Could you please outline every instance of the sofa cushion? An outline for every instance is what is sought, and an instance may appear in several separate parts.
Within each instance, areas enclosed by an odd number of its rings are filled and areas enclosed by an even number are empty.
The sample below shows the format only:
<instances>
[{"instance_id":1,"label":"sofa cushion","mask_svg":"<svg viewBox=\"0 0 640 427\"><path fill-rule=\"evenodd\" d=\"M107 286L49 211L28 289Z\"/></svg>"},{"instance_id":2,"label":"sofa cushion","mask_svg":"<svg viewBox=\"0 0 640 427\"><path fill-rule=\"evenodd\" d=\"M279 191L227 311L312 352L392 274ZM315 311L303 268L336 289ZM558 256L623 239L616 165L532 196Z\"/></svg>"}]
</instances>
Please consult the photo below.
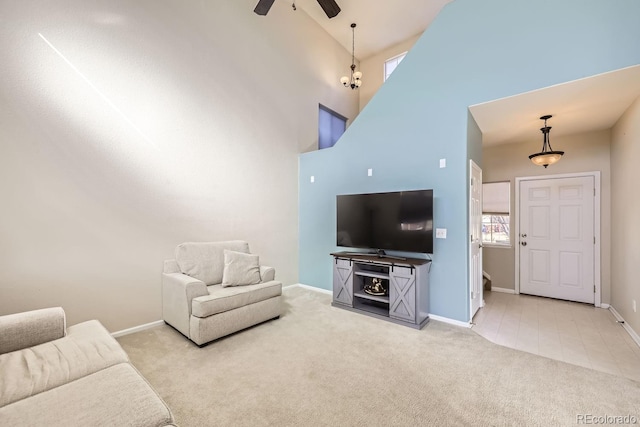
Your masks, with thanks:
<instances>
[{"instance_id":1,"label":"sofa cushion","mask_svg":"<svg viewBox=\"0 0 640 427\"><path fill-rule=\"evenodd\" d=\"M259 262L259 256L255 255L227 250L224 250L224 267L222 283L222 287L233 286L240 286L257 284L261 282Z\"/></svg>"},{"instance_id":2,"label":"sofa cushion","mask_svg":"<svg viewBox=\"0 0 640 427\"><path fill-rule=\"evenodd\" d=\"M282 291L282 282L274 281L252 285L236 287L223 287L219 285L208 286L209 294L210 295L194 298L192 302L192 315L196 317L204 318L215 314L224 312L281 295Z\"/></svg>"},{"instance_id":3,"label":"sofa cushion","mask_svg":"<svg viewBox=\"0 0 640 427\"><path fill-rule=\"evenodd\" d=\"M122 362L128 362L127 355L117 342L97 320L94 320L68 327L66 337L51 341L29 348L0 355L0 370L3 374L0 383L0 407L54 388L66 383Z\"/></svg>"},{"instance_id":4,"label":"sofa cushion","mask_svg":"<svg viewBox=\"0 0 640 427\"><path fill-rule=\"evenodd\" d=\"M0 418L4 426L45 426L49 427L88 426L161 426L172 425L172 416L166 405L141 375L128 363L123 363L108 368L31 397L0 408Z\"/></svg>"},{"instance_id":5,"label":"sofa cushion","mask_svg":"<svg viewBox=\"0 0 640 427\"><path fill-rule=\"evenodd\" d=\"M207 285L218 284L222 282L224 267L224 250L226 249L238 252L249 253L249 246L247 242L241 241L225 241L221 242L188 242L178 245L175 252L175 258L182 273L202 281Z\"/></svg>"}]
</instances>

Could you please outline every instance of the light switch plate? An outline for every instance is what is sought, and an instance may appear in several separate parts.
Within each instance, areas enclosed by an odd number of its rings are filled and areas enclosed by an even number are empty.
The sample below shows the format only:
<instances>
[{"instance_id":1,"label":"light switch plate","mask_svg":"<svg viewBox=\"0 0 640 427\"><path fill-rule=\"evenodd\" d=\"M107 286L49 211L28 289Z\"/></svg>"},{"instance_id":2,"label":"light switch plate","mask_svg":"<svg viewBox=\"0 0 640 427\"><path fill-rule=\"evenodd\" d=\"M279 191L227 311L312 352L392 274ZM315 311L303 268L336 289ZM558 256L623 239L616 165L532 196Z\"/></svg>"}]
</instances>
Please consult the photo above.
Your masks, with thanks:
<instances>
[{"instance_id":1,"label":"light switch plate","mask_svg":"<svg viewBox=\"0 0 640 427\"><path fill-rule=\"evenodd\" d=\"M367 174L368 172L368 176L372 176L373 174L373 169L371 168L369 168Z\"/></svg>"},{"instance_id":2,"label":"light switch plate","mask_svg":"<svg viewBox=\"0 0 640 427\"><path fill-rule=\"evenodd\" d=\"M442 239L446 239L447 233L447 229L441 228L436 228L436 238Z\"/></svg>"},{"instance_id":3,"label":"light switch plate","mask_svg":"<svg viewBox=\"0 0 640 427\"><path fill-rule=\"evenodd\" d=\"M446 168L446 158L444 158L439 160L439 167L442 168Z\"/></svg>"},{"instance_id":4,"label":"light switch plate","mask_svg":"<svg viewBox=\"0 0 640 427\"><path fill-rule=\"evenodd\" d=\"M310 182L313 183L315 182L315 176L311 176L310 178Z\"/></svg>"}]
</instances>

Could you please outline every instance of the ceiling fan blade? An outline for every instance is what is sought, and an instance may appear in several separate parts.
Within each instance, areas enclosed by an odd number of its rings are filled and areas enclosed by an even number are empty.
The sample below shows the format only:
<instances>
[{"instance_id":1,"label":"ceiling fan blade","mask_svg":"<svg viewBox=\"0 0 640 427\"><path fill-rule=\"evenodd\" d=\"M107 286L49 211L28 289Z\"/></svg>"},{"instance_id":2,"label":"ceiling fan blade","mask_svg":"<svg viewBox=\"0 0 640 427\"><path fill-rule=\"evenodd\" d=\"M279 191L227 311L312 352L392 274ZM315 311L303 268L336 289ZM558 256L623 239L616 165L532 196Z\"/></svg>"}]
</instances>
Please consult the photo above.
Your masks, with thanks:
<instances>
[{"instance_id":1,"label":"ceiling fan blade","mask_svg":"<svg viewBox=\"0 0 640 427\"><path fill-rule=\"evenodd\" d=\"M317 0L320 5L328 17L328 18L332 18L339 14L341 10L337 3L333 0Z\"/></svg>"},{"instance_id":2,"label":"ceiling fan blade","mask_svg":"<svg viewBox=\"0 0 640 427\"><path fill-rule=\"evenodd\" d=\"M275 0L259 0L254 10L255 13L259 15L264 16L268 13L273 4Z\"/></svg>"}]
</instances>

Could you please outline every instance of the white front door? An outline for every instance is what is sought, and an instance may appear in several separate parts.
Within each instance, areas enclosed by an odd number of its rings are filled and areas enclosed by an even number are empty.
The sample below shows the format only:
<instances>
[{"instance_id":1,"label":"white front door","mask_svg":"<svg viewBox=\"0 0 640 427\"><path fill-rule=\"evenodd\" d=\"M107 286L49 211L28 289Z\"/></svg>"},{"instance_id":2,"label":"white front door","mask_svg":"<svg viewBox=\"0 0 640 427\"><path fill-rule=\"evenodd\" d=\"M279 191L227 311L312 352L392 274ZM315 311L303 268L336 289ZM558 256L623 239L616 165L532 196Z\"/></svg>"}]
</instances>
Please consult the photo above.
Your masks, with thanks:
<instances>
[{"instance_id":1,"label":"white front door","mask_svg":"<svg viewBox=\"0 0 640 427\"><path fill-rule=\"evenodd\" d=\"M469 215L470 221L469 225L470 235L470 250L469 267L470 277L469 281L470 285L470 320L472 320L474 315L483 304L483 294L482 251L481 239L482 239L481 227L482 221L482 170L472 161L470 161L470 170L471 180L470 184Z\"/></svg>"},{"instance_id":2,"label":"white front door","mask_svg":"<svg viewBox=\"0 0 640 427\"><path fill-rule=\"evenodd\" d=\"M520 181L519 233L520 293L542 296L594 304L595 281L594 276L595 257L594 176L589 176L549 179L541 179Z\"/></svg>"}]
</instances>

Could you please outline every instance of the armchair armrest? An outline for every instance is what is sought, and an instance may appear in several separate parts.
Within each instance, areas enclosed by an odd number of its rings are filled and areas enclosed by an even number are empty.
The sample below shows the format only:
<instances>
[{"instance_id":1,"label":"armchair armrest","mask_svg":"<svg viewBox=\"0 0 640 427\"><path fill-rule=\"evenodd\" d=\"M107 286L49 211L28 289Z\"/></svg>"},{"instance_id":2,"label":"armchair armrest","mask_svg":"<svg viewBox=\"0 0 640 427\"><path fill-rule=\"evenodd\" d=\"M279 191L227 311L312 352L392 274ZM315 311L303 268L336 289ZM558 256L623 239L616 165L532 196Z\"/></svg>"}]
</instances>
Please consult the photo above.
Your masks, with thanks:
<instances>
[{"instance_id":1,"label":"armchair armrest","mask_svg":"<svg viewBox=\"0 0 640 427\"><path fill-rule=\"evenodd\" d=\"M163 316L163 320L171 325L186 336L190 337L190 318L192 311L192 300L197 297L204 296L209 294L207 287L204 282L181 273L162 273Z\"/></svg>"},{"instance_id":2,"label":"armchair armrest","mask_svg":"<svg viewBox=\"0 0 640 427\"><path fill-rule=\"evenodd\" d=\"M165 260L163 264L163 273L181 273L180 269L176 260L175 259L171 259L169 260Z\"/></svg>"},{"instance_id":3,"label":"armchair armrest","mask_svg":"<svg viewBox=\"0 0 640 427\"><path fill-rule=\"evenodd\" d=\"M0 316L0 354L8 353L41 344L50 341L64 337L66 333L66 319L64 311L61 307L56 307Z\"/></svg>"},{"instance_id":4,"label":"armchair armrest","mask_svg":"<svg viewBox=\"0 0 640 427\"><path fill-rule=\"evenodd\" d=\"M275 270L273 267L265 266L260 266L260 269L261 283L272 281L275 279Z\"/></svg>"}]
</instances>

